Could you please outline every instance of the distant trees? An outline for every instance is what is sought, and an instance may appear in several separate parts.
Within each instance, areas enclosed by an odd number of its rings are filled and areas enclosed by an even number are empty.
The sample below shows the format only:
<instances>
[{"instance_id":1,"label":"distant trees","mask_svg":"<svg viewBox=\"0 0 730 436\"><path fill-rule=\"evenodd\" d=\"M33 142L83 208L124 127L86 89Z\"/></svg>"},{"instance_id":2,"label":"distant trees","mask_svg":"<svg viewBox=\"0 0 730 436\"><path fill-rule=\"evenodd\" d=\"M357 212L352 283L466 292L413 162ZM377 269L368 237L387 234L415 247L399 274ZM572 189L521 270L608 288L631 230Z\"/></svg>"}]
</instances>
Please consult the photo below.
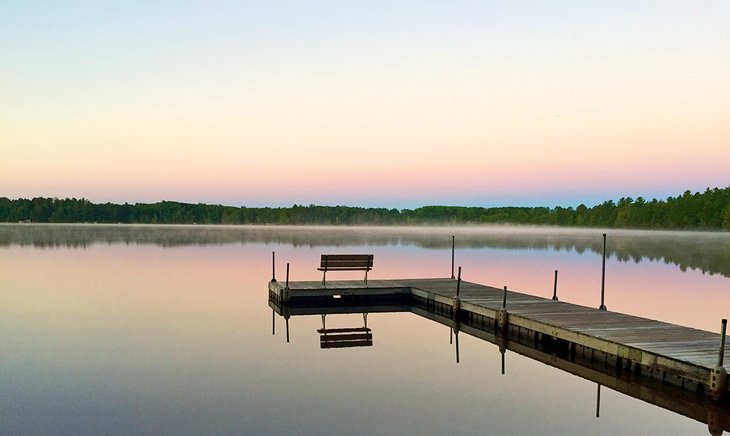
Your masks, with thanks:
<instances>
[{"instance_id":1,"label":"distant trees","mask_svg":"<svg viewBox=\"0 0 730 436\"><path fill-rule=\"evenodd\" d=\"M367 225L471 224L517 224L600 227L724 230L730 230L730 187L709 189L699 192L685 191L682 195L664 200L624 197L615 202L611 199L592 207L581 204L576 207L494 207L428 206L412 209L365 208L342 206L293 205L289 208L251 208L163 201L158 203L116 204L111 203L95 204L85 199L63 199L38 197L31 199L10 199L0 196L0 222L14 222L25 221L51 223L70 223L87 222L110 223L187 224L264 224Z\"/></svg>"}]
</instances>

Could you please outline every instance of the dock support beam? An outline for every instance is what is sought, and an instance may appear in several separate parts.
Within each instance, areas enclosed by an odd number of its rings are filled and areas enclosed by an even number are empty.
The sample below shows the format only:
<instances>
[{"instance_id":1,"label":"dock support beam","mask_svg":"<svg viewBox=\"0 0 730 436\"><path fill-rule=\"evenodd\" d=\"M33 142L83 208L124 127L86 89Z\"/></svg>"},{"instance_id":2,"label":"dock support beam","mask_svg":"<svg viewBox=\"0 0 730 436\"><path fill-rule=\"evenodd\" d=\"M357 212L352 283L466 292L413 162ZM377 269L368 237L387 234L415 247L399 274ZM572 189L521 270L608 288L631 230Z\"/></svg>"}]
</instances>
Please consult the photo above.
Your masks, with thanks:
<instances>
[{"instance_id":1,"label":"dock support beam","mask_svg":"<svg viewBox=\"0 0 730 436\"><path fill-rule=\"evenodd\" d=\"M724 357L726 333L727 319L722 319L721 324L721 340L717 366L711 369L710 373L709 388L711 397L716 400L719 400L723 398L727 389L727 373L723 366L724 362Z\"/></svg>"}]
</instances>

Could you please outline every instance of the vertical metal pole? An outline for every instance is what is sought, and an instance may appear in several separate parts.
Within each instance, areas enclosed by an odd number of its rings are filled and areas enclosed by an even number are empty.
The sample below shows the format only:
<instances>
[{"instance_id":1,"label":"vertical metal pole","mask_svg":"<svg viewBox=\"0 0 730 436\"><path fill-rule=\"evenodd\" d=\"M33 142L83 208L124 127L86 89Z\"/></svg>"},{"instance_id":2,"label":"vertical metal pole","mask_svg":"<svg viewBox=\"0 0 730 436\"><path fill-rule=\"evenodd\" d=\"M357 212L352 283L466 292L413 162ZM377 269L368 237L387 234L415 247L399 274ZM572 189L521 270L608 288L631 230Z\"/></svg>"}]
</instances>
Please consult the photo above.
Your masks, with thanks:
<instances>
[{"instance_id":1,"label":"vertical metal pole","mask_svg":"<svg viewBox=\"0 0 730 436\"><path fill-rule=\"evenodd\" d=\"M290 265L288 262L286 265L286 278L285 289L289 289L289 275Z\"/></svg>"},{"instance_id":2,"label":"vertical metal pole","mask_svg":"<svg viewBox=\"0 0 730 436\"><path fill-rule=\"evenodd\" d=\"M454 326L450 327L449 332L450 330L450 339L449 343L450 345L453 344L453 327Z\"/></svg>"},{"instance_id":3,"label":"vertical metal pole","mask_svg":"<svg viewBox=\"0 0 730 436\"><path fill-rule=\"evenodd\" d=\"M718 360L718 366L722 368L724 361L725 343L726 335L727 319L722 319L721 324L721 342Z\"/></svg>"},{"instance_id":4,"label":"vertical metal pole","mask_svg":"<svg viewBox=\"0 0 730 436\"><path fill-rule=\"evenodd\" d=\"M456 296L458 297L460 292L461 274L461 265L458 269L458 274L457 285Z\"/></svg>"},{"instance_id":5,"label":"vertical metal pole","mask_svg":"<svg viewBox=\"0 0 730 436\"><path fill-rule=\"evenodd\" d=\"M459 357L459 337L458 332L455 333L456 349L456 363L458 364L460 360Z\"/></svg>"},{"instance_id":6,"label":"vertical metal pole","mask_svg":"<svg viewBox=\"0 0 730 436\"><path fill-rule=\"evenodd\" d=\"M287 316L285 317L286 323L286 338L288 344L290 342L289 329L289 317Z\"/></svg>"},{"instance_id":7,"label":"vertical metal pole","mask_svg":"<svg viewBox=\"0 0 730 436\"><path fill-rule=\"evenodd\" d=\"M502 352L501 355L501 374L504 375L505 373L505 352Z\"/></svg>"},{"instance_id":8,"label":"vertical metal pole","mask_svg":"<svg viewBox=\"0 0 730 436\"><path fill-rule=\"evenodd\" d=\"M559 270L555 270L554 273L554 291L553 295L552 300L557 301L558 301L557 292L558 271Z\"/></svg>"},{"instance_id":9,"label":"vertical metal pole","mask_svg":"<svg viewBox=\"0 0 730 436\"><path fill-rule=\"evenodd\" d=\"M606 235L604 232L603 237L603 248L602 267L602 271L601 294L601 303L598 309L605 311L607 309L604 303L605 289L605 272L606 250Z\"/></svg>"},{"instance_id":10,"label":"vertical metal pole","mask_svg":"<svg viewBox=\"0 0 730 436\"><path fill-rule=\"evenodd\" d=\"M454 279L454 265L455 241L455 236L452 235L452 243L451 262L451 279Z\"/></svg>"},{"instance_id":11,"label":"vertical metal pole","mask_svg":"<svg viewBox=\"0 0 730 436\"><path fill-rule=\"evenodd\" d=\"M601 386L599 383L597 386L597 393L596 412L596 418L599 418L600 416L600 396Z\"/></svg>"},{"instance_id":12,"label":"vertical metal pole","mask_svg":"<svg viewBox=\"0 0 730 436\"><path fill-rule=\"evenodd\" d=\"M276 282L275 273L275 252L272 252L272 277L271 282Z\"/></svg>"},{"instance_id":13,"label":"vertical metal pole","mask_svg":"<svg viewBox=\"0 0 730 436\"><path fill-rule=\"evenodd\" d=\"M506 309L507 293L507 286L504 286L503 300L502 309Z\"/></svg>"},{"instance_id":14,"label":"vertical metal pole","mask_svg":"<svg viewBox=\"0 0 730 436\"><path fill-rule=\"evenodd\" d=\"M275 335L275 311L276 310L272 309L272 335Z\"/></svg>"}]
</instances>

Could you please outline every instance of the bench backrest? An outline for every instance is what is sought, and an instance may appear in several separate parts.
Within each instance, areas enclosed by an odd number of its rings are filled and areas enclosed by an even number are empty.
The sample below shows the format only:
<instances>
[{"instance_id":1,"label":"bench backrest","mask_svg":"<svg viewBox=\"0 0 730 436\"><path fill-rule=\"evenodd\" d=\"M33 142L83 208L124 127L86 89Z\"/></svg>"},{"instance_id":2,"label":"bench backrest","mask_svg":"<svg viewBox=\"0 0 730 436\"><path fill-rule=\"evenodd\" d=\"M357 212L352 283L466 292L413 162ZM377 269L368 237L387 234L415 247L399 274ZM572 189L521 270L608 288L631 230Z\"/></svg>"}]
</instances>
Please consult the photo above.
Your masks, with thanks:
<instances>
[{"instance_id":1,"label":"bench backrest","mask_svg":"<svg viewBox=\"0 0 730 436\"><path fill-rule=\"evenodd\" d=\"M372 269L374 255L370 254L348 254L326 255L321 255L321 268L330 270L343 269Z\"/></svg>"}]
</instances>

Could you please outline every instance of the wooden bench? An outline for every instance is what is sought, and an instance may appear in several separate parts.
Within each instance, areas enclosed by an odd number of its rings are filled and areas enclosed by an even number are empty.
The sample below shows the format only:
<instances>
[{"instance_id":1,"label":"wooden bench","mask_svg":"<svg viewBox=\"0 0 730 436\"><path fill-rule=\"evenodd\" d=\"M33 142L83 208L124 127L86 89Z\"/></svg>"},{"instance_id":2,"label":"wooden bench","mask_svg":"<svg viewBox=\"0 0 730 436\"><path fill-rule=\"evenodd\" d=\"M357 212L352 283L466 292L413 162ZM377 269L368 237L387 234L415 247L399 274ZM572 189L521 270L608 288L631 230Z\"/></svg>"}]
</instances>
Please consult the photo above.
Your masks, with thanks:
<instances>
[{"instance_id":1,"label":"wooden bench","mask_svg":"<svg viewBox=\"0 0 730 436\"><path fill-rule=\"evenodd\" d=\"M370 254L328 254L330 255L323 254L321 257L321 265L318 269L319 271L323 271L323 277L322 284L325 285L326 275L327 271L348 271L365 270L365 275L364 282L367 286L367 272L372 269L374 255Z\"/></svg>"}]
</instances>

